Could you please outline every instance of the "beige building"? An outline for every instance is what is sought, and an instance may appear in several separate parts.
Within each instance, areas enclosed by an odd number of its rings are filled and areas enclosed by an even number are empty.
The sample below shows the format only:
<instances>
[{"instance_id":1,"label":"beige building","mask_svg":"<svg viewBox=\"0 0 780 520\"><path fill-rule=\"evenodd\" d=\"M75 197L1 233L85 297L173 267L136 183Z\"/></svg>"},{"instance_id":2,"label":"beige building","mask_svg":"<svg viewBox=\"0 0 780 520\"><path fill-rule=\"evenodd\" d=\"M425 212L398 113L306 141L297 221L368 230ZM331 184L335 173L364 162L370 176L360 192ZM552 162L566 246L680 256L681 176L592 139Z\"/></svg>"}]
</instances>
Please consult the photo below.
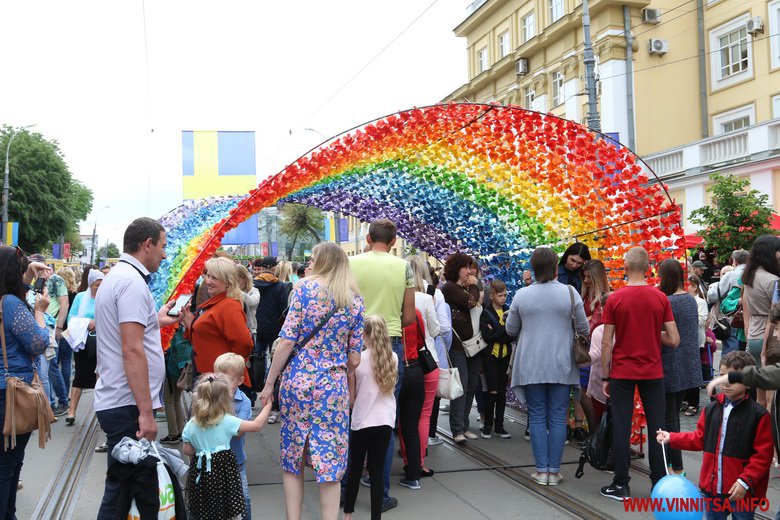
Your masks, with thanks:
<instances>
[{"instance_id":1,"label":"beige building","mask_svg":"<svg viewBox=\"0 0 780 520\"><path fill-rule=\"evenodd\" d=\"M750 177L752 187L768 194L775 211L780 207L780 0L590 0L591 32L596 62L599 108L602 130L637 152L669 186L671 195L683 206L685 215L707 203L706 186L713 171ZM465 20L455 28L455 35L467 38L468 81L444 100L490 101L518 105L585 123L587 99L584 80L582 11L581 0L477 0L470 5ZM687 231L696 229L685 219Z\"/></svg>"}]
</instances>

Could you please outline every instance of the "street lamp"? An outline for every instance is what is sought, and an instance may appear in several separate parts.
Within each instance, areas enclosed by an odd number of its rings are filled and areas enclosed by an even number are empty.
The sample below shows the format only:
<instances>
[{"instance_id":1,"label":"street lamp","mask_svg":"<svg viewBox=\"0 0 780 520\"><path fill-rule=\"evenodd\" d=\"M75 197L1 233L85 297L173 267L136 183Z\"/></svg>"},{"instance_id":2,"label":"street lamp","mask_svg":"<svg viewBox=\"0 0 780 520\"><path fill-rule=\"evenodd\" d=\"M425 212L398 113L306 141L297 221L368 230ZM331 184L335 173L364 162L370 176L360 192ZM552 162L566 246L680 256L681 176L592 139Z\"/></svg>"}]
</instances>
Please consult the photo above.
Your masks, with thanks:
<instances>
[{"instance_id":1,"label":"street lamp","mask_svg":"<svg viewBox=\"0 0 780 520\"><path fill-rule=\"evenodd\" d=\"M99 215L102 210L111 208L108 206L104 206L97 210L95 214L95 219L93 228L92 243L90 254L90 265L92 265L94 260L94 256L96 244L96 230L97 220Z\"/></svg>"},{"instance_id":2,"label":"street lamp","mask_svg":"<svg viewBox=\"0 0 780 520\"><path fill-rule=\"evenodd\" d=\"M7 244L8 240L7 239L8 207L9 203L9 190L10 186L9 182L10 164L10 154L11 144L18 133L12 133L10 137L7 145L5 161L3 196L2 225L2 236L3 244ZM34 124L23 126L21 130L25 130L32 127L37 126Z\"/></svg>"}]
</instances>

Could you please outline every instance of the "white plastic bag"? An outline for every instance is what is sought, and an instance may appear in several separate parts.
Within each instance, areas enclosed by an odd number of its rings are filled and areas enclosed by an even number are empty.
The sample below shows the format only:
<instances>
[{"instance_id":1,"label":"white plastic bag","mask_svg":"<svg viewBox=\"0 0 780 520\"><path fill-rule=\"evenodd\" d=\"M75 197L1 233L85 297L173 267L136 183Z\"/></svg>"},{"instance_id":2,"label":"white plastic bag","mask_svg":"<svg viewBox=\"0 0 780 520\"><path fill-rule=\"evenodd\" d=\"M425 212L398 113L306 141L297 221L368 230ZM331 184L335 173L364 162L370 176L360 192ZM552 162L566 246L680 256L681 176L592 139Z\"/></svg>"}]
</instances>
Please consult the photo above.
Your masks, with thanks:
<instances>
[{"instance_id":1,"label":"white plastic bag","mask_svg":"<svg viewBox=\"0 0 780 520\"><path fill-rule=\"evenodd\" d=\"M464 390L462 386L458 369L452 366L451 368L439 370L439 379L437 391L437 395L438 397L450 400L456 399L460 397L464 394Z\"/></svg>"},{"instance_id":2,"label":"white plastic bag","mask_svg":"<svg viewBox=\"0 0 780 520\"><path fill-rule=\"evenodd\" d=\"M158 459L157 466L158 491L160 499L160 508L158 514L158 520L175 520L175 493L173 483L167 470L160 456L155 443L151 443L151 449L154 456ZM140 520L140 513L137 508L135 500L133 499L128 515L127 520Z\"/></svg>"}]
</instances>

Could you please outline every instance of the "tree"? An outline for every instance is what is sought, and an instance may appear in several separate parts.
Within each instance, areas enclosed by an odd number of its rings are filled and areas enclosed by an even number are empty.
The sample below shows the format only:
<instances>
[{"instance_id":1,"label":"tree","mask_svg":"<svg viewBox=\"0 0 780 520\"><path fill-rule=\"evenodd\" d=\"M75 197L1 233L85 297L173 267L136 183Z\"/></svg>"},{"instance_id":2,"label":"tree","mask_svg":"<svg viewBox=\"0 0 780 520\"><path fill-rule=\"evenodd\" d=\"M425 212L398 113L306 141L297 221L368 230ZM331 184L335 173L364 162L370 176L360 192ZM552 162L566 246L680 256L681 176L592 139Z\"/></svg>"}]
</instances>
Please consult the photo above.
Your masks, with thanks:
<instances>
[{"instance_id":1,"label":"tree","mask_svg":"<svg viewBox=\"0 0 780 520\"><path fill-rule=\"evenodd\" d=\"M0 165L4 166L7 143L13 133L17 134L11 147L10 174L9 220L19 222L19 245L30 253L40 251L67 236L78 235L78 223L86 218L92 208L93 192L73 177L56 142L47 140L40 134L5 126L0 133Z\"/></svg>"},{"instance_id":2,"label":"tree","mask_svg":"<svg viewBox=\"0 0 780 520\"><path fill-rule=\"evenodd\" d=\"M761 193L757 190L749 188L750 180L729 175L713 174L710 179L714 182L707 190L711 196L710 205L694 210L690 217L691 222L701 225L705 228L698 232L709 248L716 250L720 261L725 261L732 251L736 249L750 250L752 244L758 236L773 233L769 227L772 211L768 204L768 195Z\"/></svg>"},{"instance_id":3,"label":"tree","mask_svg":"<svg viewBox=\"0 0 780 520\"><path fill-rule=\"evenodd\" d=\"M111 242L105 246L101 248L96 251L97 255L96 263L100 263L101 260L105 260L109 258L118 258L120 253L117 245Z\"/></svg>"},{"instance_id":4,"label":"tree","mask_svg":"<svg viewBox=\"0 0 780 520\"><path fill-rule=\"evenodd\" d=\"M323 212L317 208L309 206L296 204L286 204L281 211L281 218L279 222L279 229L290 238L291 242L287 245L288 257L291 258L297 241L301 236L310 235L318 244L321 240L318 230L323 224Z\"/></svg>"}]
</instances>

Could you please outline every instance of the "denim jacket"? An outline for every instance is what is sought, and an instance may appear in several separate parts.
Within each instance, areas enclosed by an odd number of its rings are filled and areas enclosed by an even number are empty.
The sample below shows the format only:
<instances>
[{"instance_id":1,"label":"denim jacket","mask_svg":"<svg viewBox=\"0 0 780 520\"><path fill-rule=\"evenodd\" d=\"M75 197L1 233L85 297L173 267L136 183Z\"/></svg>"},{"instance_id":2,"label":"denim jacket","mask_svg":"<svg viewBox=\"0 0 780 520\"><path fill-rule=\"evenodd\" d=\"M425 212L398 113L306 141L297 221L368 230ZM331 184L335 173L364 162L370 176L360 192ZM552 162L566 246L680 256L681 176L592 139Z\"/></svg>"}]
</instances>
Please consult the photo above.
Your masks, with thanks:
<instances>
[{"instance_id":1,"label":"denim jacket","mask_svg":"<svg viewBox=\"0 0 780 520\"><path fill-rule=\"evenodd\" d=\"M33 357L44 353L49 343L49 332L47 328L39 326L35 320L33 313L22 300L13 295L6 294L3 299L3 332L5 336L8 362L7 375L21 378L28 383L32 382L33 374ZM0 369L3 375L0 379L0 390L4 390L6 386L6 372L1 364Z\"/></svg>"}]
</instances>

